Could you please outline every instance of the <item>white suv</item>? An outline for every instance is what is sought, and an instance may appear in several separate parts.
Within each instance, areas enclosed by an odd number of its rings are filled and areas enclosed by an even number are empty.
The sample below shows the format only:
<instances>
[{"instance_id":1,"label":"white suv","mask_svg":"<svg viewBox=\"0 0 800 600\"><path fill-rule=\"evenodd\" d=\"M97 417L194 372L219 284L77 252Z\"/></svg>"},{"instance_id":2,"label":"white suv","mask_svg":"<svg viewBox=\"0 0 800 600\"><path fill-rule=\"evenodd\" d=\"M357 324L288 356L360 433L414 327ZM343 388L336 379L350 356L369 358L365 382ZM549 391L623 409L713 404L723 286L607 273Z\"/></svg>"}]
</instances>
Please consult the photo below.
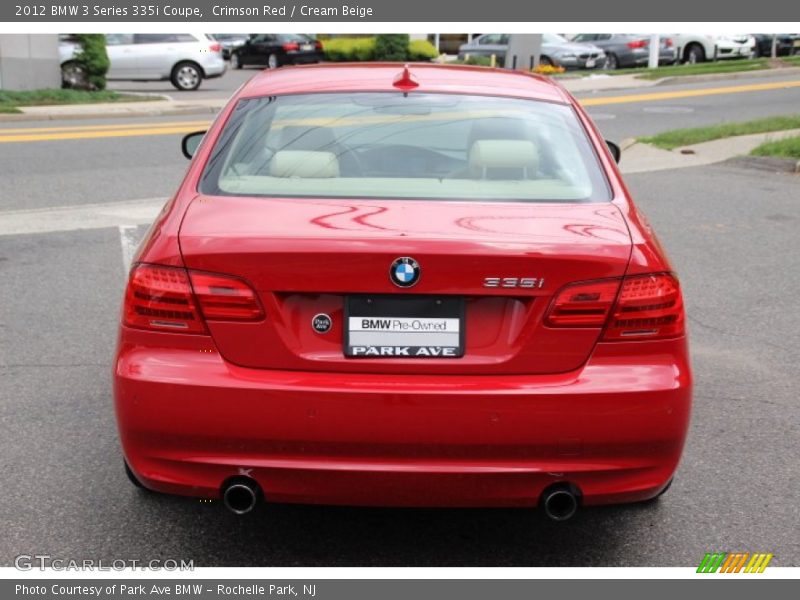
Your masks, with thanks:
<instances>
[{"instance_id":1,"label":"white suv","mask_svg":"<svg viewBox=\"0 0 800 600\"><path fill-rule=\"evenodd\" d=\"M671 36L680 54L678 58L683 62L694 63L703 62L707 60L714 60L734 58L748 58L754 55L756 44L755 37L748 35L714 35L692 34L677 34Z\"/></svg>"},{"instance_id":2,"label":"white suv","mask_svg":"<svg viewBox=\"0 0 800 600\"><path fill-rule=\"evenodd\" d=\"M152 34L106 34L106 49L111 64L106 76L108 80L157 81L169 80L179 90L196 90L204 79L222 76L227 68L223 58L221 44L206 34L189 34L185 33L169 34L156 33ZM74 36L61 36L59 47L63 82L66 87L74 87L81 84L85 75L75 57L79 45Z\"/></svg>"}]
</instances>

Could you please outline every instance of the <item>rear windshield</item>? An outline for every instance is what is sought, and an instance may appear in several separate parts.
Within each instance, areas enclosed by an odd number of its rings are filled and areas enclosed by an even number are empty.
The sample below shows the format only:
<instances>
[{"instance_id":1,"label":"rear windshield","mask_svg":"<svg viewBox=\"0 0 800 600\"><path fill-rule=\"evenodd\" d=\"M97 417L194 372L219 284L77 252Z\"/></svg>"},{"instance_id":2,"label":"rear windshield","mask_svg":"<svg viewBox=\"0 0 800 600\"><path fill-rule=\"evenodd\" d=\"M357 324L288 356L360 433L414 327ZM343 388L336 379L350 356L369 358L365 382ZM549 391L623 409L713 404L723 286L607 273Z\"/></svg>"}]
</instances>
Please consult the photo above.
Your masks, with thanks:
<instances>
[{"instance_id":1,"label":"rear windshield","mask_svg":"<svg viewBox=\"0 0 800 600\"><path fill-rule=\"evenodd\" d=\"M212 153L201 180L200 191L206 194L281 197L371 198L401 198L463 200L594 202L610 200L606 181L582 125L571 107L552 103L504 98L445 94L397 93L315 94L244 99L238 103Z\"/></svg>"}]
</instances>

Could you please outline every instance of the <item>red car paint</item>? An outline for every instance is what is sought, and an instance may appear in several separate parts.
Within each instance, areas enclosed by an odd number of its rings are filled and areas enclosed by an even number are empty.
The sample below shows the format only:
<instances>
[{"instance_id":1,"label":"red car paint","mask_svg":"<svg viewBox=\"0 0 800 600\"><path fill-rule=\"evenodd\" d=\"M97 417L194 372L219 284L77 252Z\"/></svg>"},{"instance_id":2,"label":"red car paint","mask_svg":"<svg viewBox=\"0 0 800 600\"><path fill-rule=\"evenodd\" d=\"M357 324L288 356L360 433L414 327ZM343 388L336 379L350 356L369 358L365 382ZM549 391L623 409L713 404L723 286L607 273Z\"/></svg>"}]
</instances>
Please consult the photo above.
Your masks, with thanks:
<instances>
[{"instance_id":1,"label":"red car paint","mask_svg":"<svg viewBox=\"0 0 800 600\"><path fill-rule=\"evenodd\" d=\"M121 324L114 376L116 409L124 455L137 479L152 490L215 499L228 479L244 474L256 480L268 501L368 505L429 506L534 506L550 485L566 482L578 488L584 505L644 500L654 497L670 482L682 452L690 416L691 376L679 288L657 239L635 207L600 134L577 102L556 83L538 76L481 68L412 65L413 92L500 96L572 105L585 130L608 180L612 201L583 203L505 203L210 196L197 192L200 175L238 99L322 92L393 92L403 65L380 65L295 67L263 73L241 88L208 131L179 190L155 221L135 258L129 300L136 302L135 277L165 281L176 302L185 300L197 315L213 309L229 318L198 318L194 333L139 328L134 320ZM342 349L344 297L353 293L454 295L465 296L465 355L459 359L345 358ZM672 300L671 324L654 338L619 335L630 303L636 311L637 293L658 288ZM571 319L570 290L611 297L592 327ZM414 256L426 273L415 287L400 291L386 276L391 261L400 256ZM201 297L198 281L212 287L220 274L251 296L220 307L213 297ZM484 288L484 276L531 277L544 279L542 288ZM329 313L333 326L321 336L309 326L317 313ZM335 270L345 260L348 270Z\"/></svg>"}]
</instances>

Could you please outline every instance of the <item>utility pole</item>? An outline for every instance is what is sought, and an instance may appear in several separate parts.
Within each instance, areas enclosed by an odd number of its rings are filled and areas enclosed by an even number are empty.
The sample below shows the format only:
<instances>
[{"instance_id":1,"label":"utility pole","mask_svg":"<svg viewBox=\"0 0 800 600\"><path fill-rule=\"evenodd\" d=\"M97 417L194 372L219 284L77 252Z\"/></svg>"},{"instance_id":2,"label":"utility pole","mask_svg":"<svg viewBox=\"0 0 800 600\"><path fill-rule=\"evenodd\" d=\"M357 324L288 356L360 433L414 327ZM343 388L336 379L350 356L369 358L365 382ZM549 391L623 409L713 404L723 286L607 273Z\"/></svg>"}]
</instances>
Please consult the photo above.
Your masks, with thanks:
<instances>
[{"instance_id":1,"label":"utility pole","mask_svg":"<svg viewBox=\"0 0 800 600\"><path fill-rule=\"evenodd\" d=\"M653 69L659 67L660 47L660 34L652 34L650 38L649 49L649 55L648 68Z\"/></svg>"}]
</instances>

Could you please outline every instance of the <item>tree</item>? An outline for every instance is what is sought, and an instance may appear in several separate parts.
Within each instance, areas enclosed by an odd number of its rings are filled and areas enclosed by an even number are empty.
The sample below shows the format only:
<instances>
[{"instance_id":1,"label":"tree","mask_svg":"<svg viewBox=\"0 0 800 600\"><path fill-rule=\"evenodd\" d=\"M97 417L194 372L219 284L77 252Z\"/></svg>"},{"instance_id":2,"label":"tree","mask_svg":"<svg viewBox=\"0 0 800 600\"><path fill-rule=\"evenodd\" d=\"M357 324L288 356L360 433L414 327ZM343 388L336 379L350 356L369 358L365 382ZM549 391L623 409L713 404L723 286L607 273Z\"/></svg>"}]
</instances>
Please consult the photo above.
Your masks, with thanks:
<instances>
[{"instance_id":1,"label":"tree","mask_svg":"<svg viewBox=\"0 0 800 600\"><path fill-rule=\"evenodd\" d=\"M108 71L110 63L106 50L106 43L104 34L80 34L76 36L81 48L76 52L74 60L83 75L83 81L77 82L75 86L90 90L103 90L106 86L106 80L105 76Z\"/></svg>"},{"instance_id":2,"label":"tree","mask_svg":"<svg viewBox=\"0 0 800 600\"><path fill-rule=\"evenodd\" d=\"M374 59L378 61L406 61L409 57L409 34L383 34L376 36L375 42Z\"/></svg>"}]
</instances>

